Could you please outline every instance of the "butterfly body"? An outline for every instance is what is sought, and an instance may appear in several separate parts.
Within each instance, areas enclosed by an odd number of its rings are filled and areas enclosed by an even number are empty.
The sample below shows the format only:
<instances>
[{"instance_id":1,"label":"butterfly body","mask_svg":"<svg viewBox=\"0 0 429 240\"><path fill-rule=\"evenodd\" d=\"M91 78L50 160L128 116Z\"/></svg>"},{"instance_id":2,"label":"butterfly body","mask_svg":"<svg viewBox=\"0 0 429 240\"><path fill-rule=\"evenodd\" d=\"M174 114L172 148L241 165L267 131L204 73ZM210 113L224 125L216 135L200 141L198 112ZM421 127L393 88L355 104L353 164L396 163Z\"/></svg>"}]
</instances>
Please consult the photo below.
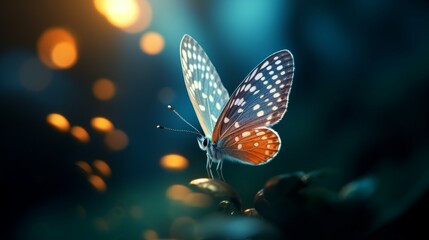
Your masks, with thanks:
<instances>
[{"instance_id":1,"label":"butterfly body","mask_svg":"<svg viewBox=\"0 0 429 240\"><path fill-rule=\"evenodd\" d=\"M207 152L207 156L212 162L216 162L216 163L222 160L223 159L223 155L221 151L222 150L217 147L217 143L213 143L211 140L211 138L206 136L207 137L201 137L197 138L197 139L200 149Z\"/></svg>"},{"instance_id":2,"label":"butterfly body","mask_svg":"<svg viewBox=\"0 0 429 240\"><path fill-rule=\"evenodd\" d=\"M268 163L277 155L281 145L280 137L271 127L282 119L287 108L294 70L293 55L287 50L282 50L271 55L254 68L230 96L221 81L215 68L201 46L189 35L185 35L181 41L180 50L182 68L186 87L190 99L205 135L197 138L198 143L200 148L207 153L207 167L209 176L213 177L210 170L213 162L217 163L217 169L220 177L223 178L221 170L224 159L227 159L250 165L260 165Z\"/></svg>"}]
</instances>

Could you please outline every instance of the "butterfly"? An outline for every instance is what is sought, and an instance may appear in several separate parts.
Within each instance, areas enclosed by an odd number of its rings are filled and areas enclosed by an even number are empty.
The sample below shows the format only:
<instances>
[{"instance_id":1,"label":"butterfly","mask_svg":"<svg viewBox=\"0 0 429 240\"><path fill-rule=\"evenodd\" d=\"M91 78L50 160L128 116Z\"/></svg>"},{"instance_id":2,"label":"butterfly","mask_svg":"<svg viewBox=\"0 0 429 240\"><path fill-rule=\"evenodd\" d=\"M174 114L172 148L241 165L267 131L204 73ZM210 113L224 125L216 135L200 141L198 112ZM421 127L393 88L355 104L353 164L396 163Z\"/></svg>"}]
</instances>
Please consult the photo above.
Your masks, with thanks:
<instances>
[{"instance_id":1,"label":"butterfly","mask_svg":"<svg viewBox=\"0 0 429 240\"><path fill-rule=\"evenodd\" d=\"M224 159L230 160L249 165L262 165L271 161L279 152L281 145L281 140L278 134L271 127L282 119L286 111L294 73L294 65L293 56L289 50L281 50L267 57L251 71L230 96L224 86L214 66L201 46L190 35L184 35L180 44L180 58L186 87L189 97L204 133L197 138L199 147L208 154L206 166L209 177L213 179L212 164L217 163L216 169L219 177L223 180L222 168Z\"/></svg>"}]
</instances>

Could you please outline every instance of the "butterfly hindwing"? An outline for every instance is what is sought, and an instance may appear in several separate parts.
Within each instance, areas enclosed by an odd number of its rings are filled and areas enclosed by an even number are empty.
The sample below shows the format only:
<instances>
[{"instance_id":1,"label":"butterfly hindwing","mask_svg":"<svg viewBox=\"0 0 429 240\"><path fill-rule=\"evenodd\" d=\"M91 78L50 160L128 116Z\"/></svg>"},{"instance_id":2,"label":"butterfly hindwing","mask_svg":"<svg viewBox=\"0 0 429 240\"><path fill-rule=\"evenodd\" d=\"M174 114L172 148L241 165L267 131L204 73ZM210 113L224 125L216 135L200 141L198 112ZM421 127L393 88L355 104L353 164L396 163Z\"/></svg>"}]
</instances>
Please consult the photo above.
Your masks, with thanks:
<instances>
[{"instance_id":1,"label":"butterfly hindwing","mask_svg":"<svg viewBox=\"0 0 429 240\"><path fill-rule=\"evenodd\" d=\"M229 94L223 85L215 68L202 48L193 38L186 34L182 39L180 46L181 63L186 87L189 96L201 126L206 136L211 136L217 120L221 113L221 112L229 98Z\"/></svg>"},{"instance_id":2,"label":"butterfly hindwing","mask_svg":"<svg viewBox=\"0 0 429 240\"><path fill-rule=\"evenodd\" d=\"M256 68L252 70L234 92L219 117L212 135L212 141L218 143L218 147L224 149L225 155L250 163L255 164L245 160L251 152L257 152L265 156L260 159L266 159L263 161L269 161L274 155L266 151L261 145L255 146L247 151L237 151L240 143L231 145L231 143L249 132L254 134L255 139L263 140L261 136L257 136L256 130L259 128L271 131L275 135L280 147L280 139L274 131L268 128L280 121L286 111L294 72L294 64L292 54L287 50L283 50L273 54L260 63ZM237 148L233 150L233 145ZM276 153L280 149L275 149Z\"/></svg>"},{"instance_id":3,"label":"butterfly hindwing","mask_svg":"<svg viewBox=\"0 0 429 240\"><path fill-rule=\"evenodd\" d=\"M254 165L259 165L264 164L270 161L278 152L280 148L281 144L280 138L276 132L272 129L263 127L263 128L254 129L242 132L240 135L236 135L234 138L227 138L224 143L223 146L224 151L228 153L228 157L233 160L237 160L243 163Z\"/></svg>"}]
</instances>

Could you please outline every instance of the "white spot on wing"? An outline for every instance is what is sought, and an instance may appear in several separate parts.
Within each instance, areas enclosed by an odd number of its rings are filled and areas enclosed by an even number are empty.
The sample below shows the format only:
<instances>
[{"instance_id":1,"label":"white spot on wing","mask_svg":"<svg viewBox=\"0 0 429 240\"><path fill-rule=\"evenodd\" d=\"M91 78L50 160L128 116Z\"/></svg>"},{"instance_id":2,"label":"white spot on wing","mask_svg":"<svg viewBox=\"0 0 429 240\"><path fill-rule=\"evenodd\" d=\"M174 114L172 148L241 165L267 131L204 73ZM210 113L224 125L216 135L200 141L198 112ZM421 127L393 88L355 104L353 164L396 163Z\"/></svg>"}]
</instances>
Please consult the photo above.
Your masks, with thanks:
<instances>
[{"instance_id":1,"label":"white spot on wing","mask_svg":"<svg viewBox=\"0 0 429 240\"><path fill-rule=\"evenodd\" d=\"M250 136L252 134L248 131L246 131L242 133L242 137L244 137L242 138Z\"/></svg>"},{"instance_id":2,"label":"white spot on wing","mask_svg":"<svg viewBox=\"0 0 429 240\"><path fill-rule=\"evenodd\" d=\"M261 105L257 104L253 107L253 110L256 110L260 108L260 106Z\"/></svg>"},{"instance_id":3,"label":"white spot on wing","mask_svg":"<svg viewBox=\"0 0 429 240\"><path fill-rule=\"evenodd\" d=\"M252 84L247 84L246 88L245 86L245 91L248 91L250 89L251 85Z\"/></svg>"},{"instance_id":4,"label":"white spot on wing","mask_svg":"<svg viewBox=\"0 0 429 240\"><path fill-rule=\"evenodd\" d=\"M263 131L259 132L255 135L257 136L261 136L265 135L265 132Z\"/></svg>"},{"instance_id":5,"label":"white spot on wing","mask_svg":"<svg viewBox=\"0 0 429 240\"><path fill-rule=\"evenodd\" d=\"M266 61L262 64L261 69L264 69L266 66L267 68L267 66L269 63L269 61Z\"/></svg>"},{"instance_id":6,"label":"white spot on wing","mask_svg":"<svg viewBox=\"0 0 429 240\"><path fill-rule=\"evenodd\" d=\"M252 79L256 73L258 69L255 69L252 73L249 79Z\"/></svg>"}]
</instances>

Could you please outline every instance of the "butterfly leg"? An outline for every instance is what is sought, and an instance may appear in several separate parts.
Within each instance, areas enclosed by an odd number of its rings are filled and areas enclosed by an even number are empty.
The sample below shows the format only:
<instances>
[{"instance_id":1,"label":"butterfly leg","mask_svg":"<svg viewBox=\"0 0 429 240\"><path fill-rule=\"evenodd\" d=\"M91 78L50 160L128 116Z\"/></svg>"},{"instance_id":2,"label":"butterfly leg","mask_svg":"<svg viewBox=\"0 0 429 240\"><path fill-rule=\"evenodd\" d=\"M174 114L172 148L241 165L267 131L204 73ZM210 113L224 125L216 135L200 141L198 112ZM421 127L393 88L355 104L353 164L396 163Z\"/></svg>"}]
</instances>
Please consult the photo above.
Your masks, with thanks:
<instances>
[{"instance_id":1,"label":"butterfly leg","mask_svg":"<svg viewBox=\"0 0 429 240\"><path fill-rule=\"evenodd\" d=\"M211 179L213 179L213 174L211 169L212 165L212 160L208 154L207 155L206 169L207 171L208 177Z\"/></svg>"},{"instance_id":2,"label":"butterfly leg","mask_svg":"<svg viewBox=\"0 0 429 240\"><path fill-rule=\"evenodd\" d=\"M221 181L225 181L222 170L223 164L223 159L220 159L218 163L216 169L218 176Z\"/></svg>"}]
</instances>

